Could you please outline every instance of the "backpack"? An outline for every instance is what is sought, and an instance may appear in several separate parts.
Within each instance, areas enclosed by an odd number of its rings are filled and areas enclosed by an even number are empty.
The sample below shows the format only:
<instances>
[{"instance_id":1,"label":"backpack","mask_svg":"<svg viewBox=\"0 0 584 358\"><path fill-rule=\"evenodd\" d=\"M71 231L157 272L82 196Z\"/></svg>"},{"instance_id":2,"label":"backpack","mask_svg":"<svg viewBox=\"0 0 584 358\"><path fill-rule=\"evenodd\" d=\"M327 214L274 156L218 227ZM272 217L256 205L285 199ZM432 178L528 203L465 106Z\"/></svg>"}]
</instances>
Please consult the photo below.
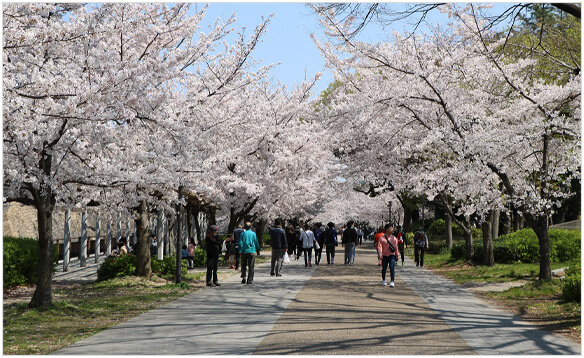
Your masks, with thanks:
<instances>
[{"instance_id":1,"label":"backpack","mask_svg":"<svg viewBox=\"0 0 584 358\"><path fill-rule=\"evenodd\" d=\"M426 245L426 239L425 241L426 236L424 232L422 231L417 231L415 234L415 246L418 247L425 247Z\"/></svg>"}]
</instances>

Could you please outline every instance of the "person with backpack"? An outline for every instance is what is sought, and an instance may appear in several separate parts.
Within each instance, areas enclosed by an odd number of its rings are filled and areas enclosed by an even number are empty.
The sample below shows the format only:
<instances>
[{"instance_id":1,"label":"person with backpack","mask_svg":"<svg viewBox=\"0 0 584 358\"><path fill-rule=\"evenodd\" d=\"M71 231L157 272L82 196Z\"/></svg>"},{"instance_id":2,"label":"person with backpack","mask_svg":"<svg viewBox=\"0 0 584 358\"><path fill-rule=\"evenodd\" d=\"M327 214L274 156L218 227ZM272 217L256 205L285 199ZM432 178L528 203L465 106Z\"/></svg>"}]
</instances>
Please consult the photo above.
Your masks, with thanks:
<instances>
[{"instance_id":1,"label":"person with backpack","mask_svg":"<svg viewBox=\"0 0 584 358\"><path fill-rule=\"evenodd\" d=\"M327 265L334 265L335 247L338 246L338 238L337 240L338 233L335 227L334 223L330 222L327 225L328 227L324 234L326 249Z\"/></svg>"},{"instance_id":2,"label":"person with backpack","mask_svg":"<svg viewBox=\"0 0 584 358\"><path fill-rule=\"evenodd\" d=\"M397 228L397 233L396 237L398 241L398 247L399 253L401 256L402 266L404 266L405 250L407 247L406 236L405 232L402 231L402 227L398 225ZM399 261L399 256L395 259Z\"/></svg>"},{"instance_id":3,"label":"person with backpack","mask_svg":"<svg viewBox=\"0 0 584 358\"><path fill-rule=\"evenodd\" d=\"M419 267L424 267L424 258L425 250L429 248L428 239L422 227L420 227L414 234L415 258L416 263L416 267L421 266Z\"/></svg>"},{"instance_id":4,"label":"person with backpack","mask_svg":"<svg viewBox=\"0 0 584 358\"><path fill-rule=\"evenodd\" d=\"M387 287L386 277L386 273L388 265L390 269L390 276L391 280L389 286L394 288L395 272L395 265L397 253L397 244L398 246L397 238L393 234L393 225L387 223L384 227L385 231L384 235L379 238L377 246L378 256L382 261L382 285Z\"/></svg>"},{"instance_id":5,"label":"person with backpack","mask_svg":"<svg viewBox=\"0 0 584 358\"><path fill-rule=\"evenodd\" d=\"M375 247L377 247L379 240L384 234L384 227L382 226L380 226L375 234L374 239ZM380 258L378 255L378 266L381 266L382 264L381 256Z\"/></svg>"}]
</instances>

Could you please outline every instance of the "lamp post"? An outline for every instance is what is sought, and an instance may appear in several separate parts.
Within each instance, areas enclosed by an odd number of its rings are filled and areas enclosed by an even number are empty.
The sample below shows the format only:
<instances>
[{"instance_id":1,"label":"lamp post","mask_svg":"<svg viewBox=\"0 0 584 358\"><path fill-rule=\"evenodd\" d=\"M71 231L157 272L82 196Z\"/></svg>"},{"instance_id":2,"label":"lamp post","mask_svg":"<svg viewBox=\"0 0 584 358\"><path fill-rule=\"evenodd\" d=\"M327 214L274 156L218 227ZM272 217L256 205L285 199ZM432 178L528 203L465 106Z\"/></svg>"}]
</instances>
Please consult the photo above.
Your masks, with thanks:
<instances>
[{"instance_id":1,"label":"lamp post","mask_svg":"<svg viewBox=\"0 0 584 358\"><path fill-rule=\"evenodd\" d=\"M180 284L181 282L182 255L181 240L181 216L182 196L183 186L179 184L179 188L178 197L179 201L177 205L177 227L176 250L177 257L176 261L176 284Z\"/></svg>"}]
</instances>

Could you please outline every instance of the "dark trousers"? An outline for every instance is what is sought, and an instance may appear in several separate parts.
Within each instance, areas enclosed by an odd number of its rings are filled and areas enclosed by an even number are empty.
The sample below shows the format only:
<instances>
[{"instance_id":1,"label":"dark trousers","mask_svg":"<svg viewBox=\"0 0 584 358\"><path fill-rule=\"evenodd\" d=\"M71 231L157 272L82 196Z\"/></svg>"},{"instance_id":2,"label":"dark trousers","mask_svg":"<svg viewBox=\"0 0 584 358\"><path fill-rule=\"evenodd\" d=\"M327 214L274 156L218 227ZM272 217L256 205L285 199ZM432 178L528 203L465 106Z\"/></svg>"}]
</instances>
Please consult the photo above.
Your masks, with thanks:
<instances>
[{"instance_id":1,"label":"dark trousers","mask_svg":"<svg viewBox=\"0 0 584 358\"><path fill-rule=\"evenodd\" d=\"M335 252L335 245L333 244L331 245L327 244L326 247L326 249L327 263L330 264L334 262Z\"/></svg>"},{"instance_id":2,"label":"dark trousers","mask_svg":"<svg viewBox=\"0 0 584 358\"><path fill-rule=\"evenodd\" d=\"M386 274L387 268L389 265L390 271L391 282L395 280L395 255L390 255L392 256L383 256L382 261L382 280L386 281Z\"/></svg>"},{"instance_id":3,"label":"dark trousers","mask_svg":"<svg viewBox=\"0 0 584 358\"><path fill-rule=\"evenodd\" d=\"M404 263L405 253L404 244L398 244L398 249L401 256L401 260L403 264ZM397 261L399 258L399 257L395 260Z\"/></svg>"},{"instance_id":4,"label":"dark trousers","mask_svg":"<svg viewBox=\"0 0 584 358\"><path fill-rule=\"evenodd\" d=\"M237 270L239 268L240 262L240 256L239 251L237 245L235 248L235 254L234 252L235 258L235 269Z\"/></svg>"},{"instance_id":5,"label":"dark trousers","mask_svg":"<svg viewBox=\"0 0 584 358\"><path fill-rule=\"evenodd\" d=\"M247 274L247 282L252 282L254 277L254 273L255 259L256 254L254 253L244 253L243 255L242 253L241 272L241 277L245 279L246 277L246 272Z\"/></svg>"},{"instance_id":6,"label":"dark trousers","mask_svg":"<svg viewBox=\"0 0 584 358\"><path fill-rule=\"evenodd\" d=\"M218 257L207 257L207 265L206 282L208 283L212 282L217 283L218 281L217 273L218 265Z\"/></svg>"},{"instance_id":7,"label":"dark trousers","mask_svg":"<svg viewBox=\"0 0 584 358\"><path fill-rule=\"evenodd\" d=\"M310 264L312 260L312 248L303 248L305 264L305 266L308 266L309 262Z\"/></svg>"},{"instance_id":8,"label":"dark trousers","mask_svg":"<svg viewBox=\"0 0 584 358\"><path fill-rule=\"evenodd\" d=\"M415 256L416 266L423 266L424 264L424 259L425 247L423 247L415 246Z\"/></svg>"},{"instance_id":9,"label":"dark trousers","mask_svg":"<svg viewBox=\"0 0 584 358\"><path fill-rule=\"evenodd\" d=\"M321 245L319 249L315 249L315 261L316 265L319 265L321 260L322 250L323 252L323 248Z\"/></svg>"},{"instance_id":10,"label":"dark trousers","mask_svg":"<svg viewBox=\"0 0 584 358\"><path fill-rule=\"evenodd\" d=\"M271 266L271 274L279 275L281 274L282 264L283 266L284 255L286 251L285 247L284 249L272 249Z\"/></svg>"}]
</instances>

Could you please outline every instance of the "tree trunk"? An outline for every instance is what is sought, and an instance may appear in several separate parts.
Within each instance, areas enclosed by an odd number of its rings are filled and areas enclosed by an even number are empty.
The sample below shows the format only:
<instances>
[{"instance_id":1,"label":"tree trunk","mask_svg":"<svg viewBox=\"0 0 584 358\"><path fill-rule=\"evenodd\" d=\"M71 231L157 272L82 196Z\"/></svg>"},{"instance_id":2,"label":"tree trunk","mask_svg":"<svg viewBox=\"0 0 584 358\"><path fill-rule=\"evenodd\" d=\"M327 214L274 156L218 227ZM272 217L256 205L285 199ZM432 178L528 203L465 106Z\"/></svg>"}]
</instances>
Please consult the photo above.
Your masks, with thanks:
<instances>
[{"instance_id":1,"label":"tree trunk","mask_svg":"<svg viewBox=\"0 0 584 358\"><path fill-rule=\"evenodd\" d=\"M151 264L150 239L150 223L147 204L145 200L142 200L138 208L138 217L135 223L137 229L136 268L136 276L149 278L152 274Z\"/></svg>"},{"instance_id":2,"label":"tree trunk","mask_svg":"<svg viewBox=\"0 0 584 358\"><path fill-rule=\"evenodd\" d=\"M54 257L54 250L52 228L52 222L53 212L56 200L50 188L46 187L39 191L35 191L35 198L37 202L37 216L39 237L37 278L35 291L29 304L29 308L42 307L46 307L52 305L52 285Z\"/></svg>"},{"instance_id":3,"label":"tree trunk","mask_svg":"<svg viewBox=\"0 0 584 358\"><path fill-rule=\"evenodd\" d=\"M258 219L256 226L255 225L256 231L256 235L258 239L261 248L265 247L264 246L264 242L263 239L264 235L265 227L267 223L266 222L264 219L260 219L259 221Z\"/></svg>"},{"instance_id":4,"label":"tree trunk","mask_svg":"<svg viewBox=\"0 0 584 358\"><path fill-rule=\"evenodd\" d=\"M499 227L501 210L497 209L498 210L493 210L493 213L491 221L492 231L492 239L494 240L498 238L499 236Z\"/></svg>"},{"instance_id":5,"label":"tree trunk","mask_svg":"<svg viewBox=\"0 0 584 358\"><path fill-rule=\"evenodd\" d=\"M493 238L492 233L493 233L492 226L492 220L495 215L492 209L485 217L482 224L483 244L483 264L487 266L493 266L494 264L493 242Z\"/></svg>"},{"instance_id":6,"label":"tree trunk","mask_svg":"<svg viewBox=\"0 0 584 358\"><path fill-rule=\"evenodd\" d=\"M506 235L510 233L512 225L511 214L510 212L504 212L503 215L504 215L503 224L503 235Z\"/></svg>"},{"instance_id":7,"label":"tree trunk","mask_svg":"<svg viewBox=\"0 0 584 358\"><path fill-rule=\"evenodd\" d=\"M549 229L548 220L547 216L543 215L539 215L535 217L534 218L532 215L528 216L529 223L532 228L535 232L538 238L540 251L540 267L539 280L551 280L551 270L550 247L549 237L548 230Z\"/></svg>"},{"instance_id":8,"label":"tree trunk","mask_svg":"<svg viewBox=\"0 0 584 358\"><path fill-rule=\"evenodd\" d=\"M446 243L449 250L451 250L453 246L452 229L452 220L449 214L448 213L446 214L445 227Z\"/></svg>"},{"instance_id":9,"label":"tree trunk","mask_svg":"<svg viewBox=\"0 0 584 358\"><path fill-rule=\"evenodd\" d=\"M405 205L403 205L404 213L403 228L404 232L408 232L412 231L411 225L412 219L412 212L410 208Z\"/></svg>"},{"instance_id":10,"label":"tree trunk","mask_svg":"<svg viewBox=\"0 0 584 358\"><path fill-rule=\"evenodd\" d=\"M464 236L466 244L465 257L466 261L470 263L472 262L472 259L474 255L473 237L472 236L471 225L469 217L465 217L465 221L463 226L462 227L464 231Z\"/></svg>"}]
</instances>

